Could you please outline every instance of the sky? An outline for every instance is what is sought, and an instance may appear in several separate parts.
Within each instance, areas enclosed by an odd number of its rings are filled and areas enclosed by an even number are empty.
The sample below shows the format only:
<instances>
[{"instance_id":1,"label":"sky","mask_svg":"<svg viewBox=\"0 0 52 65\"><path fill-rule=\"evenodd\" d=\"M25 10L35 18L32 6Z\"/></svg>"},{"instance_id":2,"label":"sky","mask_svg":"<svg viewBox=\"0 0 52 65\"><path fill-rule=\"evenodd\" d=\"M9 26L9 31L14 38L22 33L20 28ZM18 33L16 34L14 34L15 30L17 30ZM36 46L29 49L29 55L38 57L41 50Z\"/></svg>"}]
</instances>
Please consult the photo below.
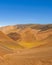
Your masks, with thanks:
<instances>
[{"instance_id":1,"label":"sky","mask_svg":"<svg viewBox=\"0 0 52 65\"><path fill-rule=\"evenodd\" d=\"M19 24L52 24L52 0L0 0L0 26L10 25Z\"/></svg>"}]
</instances>

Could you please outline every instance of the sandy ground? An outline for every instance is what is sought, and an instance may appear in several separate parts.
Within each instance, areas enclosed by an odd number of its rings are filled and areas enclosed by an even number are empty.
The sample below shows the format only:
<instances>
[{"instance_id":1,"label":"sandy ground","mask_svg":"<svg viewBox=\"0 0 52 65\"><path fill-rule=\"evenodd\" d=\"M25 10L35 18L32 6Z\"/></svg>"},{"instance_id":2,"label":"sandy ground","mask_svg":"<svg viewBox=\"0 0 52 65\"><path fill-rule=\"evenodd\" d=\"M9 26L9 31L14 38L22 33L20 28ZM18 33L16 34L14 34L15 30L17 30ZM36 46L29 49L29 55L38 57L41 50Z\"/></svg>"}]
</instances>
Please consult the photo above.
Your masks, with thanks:
<instances>
[{"instance_id":1,"label":"sandy ground","mask_svg":"<svg viewBox=\"0 0 52 65\"><path fill-rule=\"evenodd\" d=\"M0 65L52 65L52 47L50 46L44 46L42 47L35 48L29 49L19 50L12 54L8 54L3 56L4 57L0 57Z\"/></svg>"}]
</instances>

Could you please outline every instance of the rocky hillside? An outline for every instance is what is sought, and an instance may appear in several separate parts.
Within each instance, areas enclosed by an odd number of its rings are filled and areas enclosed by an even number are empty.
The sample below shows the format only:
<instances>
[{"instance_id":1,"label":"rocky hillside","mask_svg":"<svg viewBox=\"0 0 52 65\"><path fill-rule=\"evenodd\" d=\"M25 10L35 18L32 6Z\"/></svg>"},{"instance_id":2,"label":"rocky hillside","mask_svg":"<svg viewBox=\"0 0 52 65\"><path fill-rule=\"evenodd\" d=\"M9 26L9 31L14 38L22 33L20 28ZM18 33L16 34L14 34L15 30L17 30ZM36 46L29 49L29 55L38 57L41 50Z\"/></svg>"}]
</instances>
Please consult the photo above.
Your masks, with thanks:
<instances>
[{"instance_id":1,"label":"rocky hillside","mask_svg":"<svg viewBox=\"0 0 52 65\"><path fill-rule=\"evenodd\" d=\"M26 24L22 25L18 25L10 26L1 27L0 30L0 65L52 65L52 24L43 25L37 24Z\"/></svg>"},{"instance_id":2,"label":"rocky hillside","mask_svg":"<svg viewBox=\"0 0 52 65\"><path fill-rule=\"evenodd\" d=\"M38 24L22 24L24 25L20 24L22 25L17 25L9 26L1 27L0 30L3 32L9 37L21 45L25 47L27 46L27 47L31 46L29 47L33 46L31 47L36 46L42 44L40 45L44 44L40 41L47 39L49 36L52 36L52 24L47 24L43 25L42 23L42 25ZM46 43L46 42L45 41L45 43Z\"/></svg>"},{"instance_id":3,"label":"rocky hillside","mask_svg":"<svg viewBox=\"0 0 52 65\"><path fill-rule=\"evenodd\" d=\"M11 37L12 39L14 39L14 40L21 40L24 39L24 42L26 39L29 39L29 41L34 41L32 39L37 40L37 39L40 39L40 40L46 38L47 36L52 35L52 24L47 24L47 25L40 25L40 24L24 24L24 25L21 24L21 25L5 26L5 27L1 27L0 30L3 31L6 34L7 34L8 36ZM31 40L30 38L32 38ZM23 37L25 37L23 38ZM28 38L29 37L29 38ZM25 39L26 38L26 39ZM28 41L28 40L27 41Z\"/></svg>"}]
</instances>

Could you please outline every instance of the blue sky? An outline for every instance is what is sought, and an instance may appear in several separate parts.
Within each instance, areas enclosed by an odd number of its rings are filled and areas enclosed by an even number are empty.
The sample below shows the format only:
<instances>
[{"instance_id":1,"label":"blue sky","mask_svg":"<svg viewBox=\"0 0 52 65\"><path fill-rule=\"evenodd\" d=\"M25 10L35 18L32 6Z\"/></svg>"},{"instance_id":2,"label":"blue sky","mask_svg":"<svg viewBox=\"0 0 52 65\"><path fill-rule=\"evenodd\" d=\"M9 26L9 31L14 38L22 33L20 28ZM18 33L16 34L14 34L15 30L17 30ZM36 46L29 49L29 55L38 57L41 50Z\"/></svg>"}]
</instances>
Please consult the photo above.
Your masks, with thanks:
<instances>
[{"instance_id":1,"label":"blue sky","mask_svg":"<svg viewBox=\"0 0 52 65\"><path fill-rule=\"evenodd\" d=\"M32 23L39 24L51 24L52 22L52 0L0 0L0 26L7 25L21 24L26 24L31 23L34 24Z\"/></svg>"}]
</instances>

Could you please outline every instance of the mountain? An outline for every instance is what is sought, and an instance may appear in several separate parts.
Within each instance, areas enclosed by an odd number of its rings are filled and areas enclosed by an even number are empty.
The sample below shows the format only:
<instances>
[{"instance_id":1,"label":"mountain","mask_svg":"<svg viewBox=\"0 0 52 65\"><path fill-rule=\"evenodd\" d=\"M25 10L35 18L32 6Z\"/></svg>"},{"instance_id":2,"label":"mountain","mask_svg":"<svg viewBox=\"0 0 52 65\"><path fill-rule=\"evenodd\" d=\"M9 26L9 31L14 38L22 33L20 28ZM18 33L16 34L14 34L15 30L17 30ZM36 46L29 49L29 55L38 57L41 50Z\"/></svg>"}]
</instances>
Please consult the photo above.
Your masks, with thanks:
<instances>
[{"instance_id":1,"label":"mountain","mask_svg":"<svg viewBox=\"0 0 52 65\"><path fill-rule=\"evenodd\" d=\"M11 32L17 32L15 31L20 32L22 30L26 29L27 28L31 28L32 29L44 31L50 29L52 29L52 24L43 24L45 25L41 24L21 24L17 25L13 25L12 27L12 25L1 27L0 26L0 30L1 30L5 33L7 34Z\"/></svg>"},{"instance_id":2,"label":"mountain","mask_svg":"<svg viewBox=\"0 0 52 65\"><path fill-rule=\"evenodd\" d=\"M47 24L43 25L39 24L20 24L22 25L17 25L9 26L1 27L0 30L6 34L8 36L15 41L16 41L16 43L21 45L22 46L26 48L31 48L35 46L35 47L43 44L44 43L40 40L43 40L52 35L52 24Z\"/></svg>"},{"instance_id":3,"label":"mountain","mask_svg":"<svg viewBox=\"0 0 52 65\"><path fill-rule=\"evenodd\" d=\"M3 61L9 64L5 64L6 65L52 65L52 36L47 37L46 39L42 40L43 44L45 41L48 43L37 47L35 47L30 49L18 50L17 49L16 53L11 54L13 53L5 55L4 58L5 60ZM4 65L4 64L3 62L3 65Z\"/></svg>"},{"instance_id":4,"label":"mountain","mask_svg":"<svg viewBox=\"0 0 52 65\"><path fill-rule=\"evenodd\" d=\"M0 30L0 46L6 48L7 50L7 48L11 49L15 50L14 49L22 47L18 44L12 39L2 32Z\"/></svg>"},{"instance_id":5,"label":"mountain","mask_svg":"<svg viewBox=\"0 0 52 65\"><path fill-rule=\"evenodd\" d=\"M37 24L26 24L22 25L16 25L10 26L0 27L0 65L52 65L52 24L47 24L43 25Z\"/></svg>"}]
</instances>

